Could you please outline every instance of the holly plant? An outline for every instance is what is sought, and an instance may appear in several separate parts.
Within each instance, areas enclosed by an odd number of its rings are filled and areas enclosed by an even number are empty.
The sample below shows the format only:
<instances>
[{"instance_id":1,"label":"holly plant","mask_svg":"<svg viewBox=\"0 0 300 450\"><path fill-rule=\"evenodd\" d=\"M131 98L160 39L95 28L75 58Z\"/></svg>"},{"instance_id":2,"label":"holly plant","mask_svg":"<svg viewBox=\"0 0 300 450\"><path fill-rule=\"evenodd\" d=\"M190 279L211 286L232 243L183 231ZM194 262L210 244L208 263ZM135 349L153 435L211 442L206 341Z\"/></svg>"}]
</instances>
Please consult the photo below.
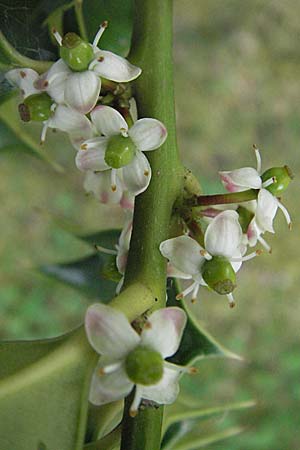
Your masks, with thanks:
<instances>
[{"instance_id":1,"label":"holly plant","mask_svg":"<svg viewBox=\"0 0 300 450\"><path fill-rule=\"evenodd\" d=\"M201 327L193 312L193 306L207 289L224 299L220 307L234 307L239 298L234 292L237 285L238 273L249 259L272 251L266 234L274 232L273 224L277 211L281 210L290 228L291 219L280 198L292 179L291 170L286 166L263 169L260 150L253 145L256 167L233 168L219 173L226 192L206 195L192 172L182 164L177 150L173 86L172 33L172 0L137 0L108 6L106 1L93 2L76 0L71 3L31 1L32 33L44 30L37 37L45 47L39 58L32 59L15 48L3 32L0 37L0 65L3 75L1 87L1 120L18 136L18 129L36 123L40 131L40 142L26 141L39 157L57 166L45 146L52 129L66 135L75 154L74 163L79 176L84 178L83 189L94 196L95 208L104 203L108 214L112 204L123 210L123 229L79 236L93 246L93 255L78 262L41 267L44 272L81 289L75 267L87 272L83 290L92 301L79 327L55 338L26 341L9 341L0 343L0 450L159 450L194 450L238 433L243 430L235 426L205 437L199 434L199 426L204 420L228 411L253 406L251 401L204 409L199 404L186 401L184 393L190 383L197 383L198 371L202 370L208 357L239 358L223 347ZM124 57L122 42L128 42L129 55ZM11 112L8 120L5 111Z\"/></svg>"}]
</instances>

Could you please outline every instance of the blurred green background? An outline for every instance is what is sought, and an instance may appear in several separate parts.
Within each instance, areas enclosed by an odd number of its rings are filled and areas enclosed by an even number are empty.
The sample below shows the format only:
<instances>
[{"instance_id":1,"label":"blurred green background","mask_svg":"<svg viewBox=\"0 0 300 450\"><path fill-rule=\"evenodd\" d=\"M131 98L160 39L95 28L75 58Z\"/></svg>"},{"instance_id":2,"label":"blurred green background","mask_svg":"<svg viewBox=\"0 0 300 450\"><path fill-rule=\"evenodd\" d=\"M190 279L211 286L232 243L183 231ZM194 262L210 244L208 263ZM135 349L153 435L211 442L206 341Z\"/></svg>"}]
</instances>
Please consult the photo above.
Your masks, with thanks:
<instances>
[{"instance_id":1,"label":"blurred green background","mask_svg":"<svg viewBox=\"0 0 300 450\"><path fill-rule=\"evenodd\" d=\"M191 396L200 395L203 405L250 398L257 399L257 406L246 413L233 415L229 420L234 424L243 424L247 431L238 437L209 446L215 450L298 450L300 446L299 420L300 384L300 365L299 344L300 312L298 272L300 235L297 217L300 212L298 175L300 166L300 25L299 21L300 5L297 0L252 0L245 2L238 0L175 0L175 78L178 137L182 158L187 167L192 168L208 194L222 189L217 176L217 171L255 165L252 143L261 147L264 168L288 164L296 176L283 200L293 218L293 232L289 231L279 211L275 221L276 235L267 234L266 238L273 248L272 256L266 254L245 264L239 276L239 284L235 294L237 306L234 310L228 309L225 299L202 290L199 302L193 307L202 323L221 343L245 358L243 362L212 360L198 363L199 373L189 387ZM119 209L98 205L94 199L85 195L82 186L83 178L74 165L74 152L65 137L50 133L46 151L65 168L63 173L56 172L42 161L22 152L4 151L0 153L1 168L0 187L1 210L0 229L0 337L4 339L54 336L80 323L89 302L85 296L70 288L48 279L32 269L40 264L74 259L90 254L91 248L57 226L52 219L53 215L64 217L88 232L121 225L122 219ZM29 130L37 138L40 129L38 125ZM6 133L2 125L0 139L5 139Z\"/></svg>"}]
</instances>

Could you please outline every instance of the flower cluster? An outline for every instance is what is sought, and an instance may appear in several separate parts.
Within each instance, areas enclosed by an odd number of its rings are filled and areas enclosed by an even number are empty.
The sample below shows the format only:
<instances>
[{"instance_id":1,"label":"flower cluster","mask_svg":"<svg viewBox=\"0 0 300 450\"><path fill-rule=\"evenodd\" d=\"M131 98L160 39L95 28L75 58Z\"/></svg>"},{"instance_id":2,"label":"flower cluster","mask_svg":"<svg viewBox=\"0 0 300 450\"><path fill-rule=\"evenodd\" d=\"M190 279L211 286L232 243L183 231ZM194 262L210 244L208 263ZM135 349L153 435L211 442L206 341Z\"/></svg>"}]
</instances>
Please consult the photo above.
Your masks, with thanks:
<instances>
[{"instance_id":1,"label":"flower cluster","mask_svg":"<svg viewBox=\"0 0 300 450\"><path fill-rule=\"evenodd\" d=\"M163 256L169 260L168 271L168 276L183 279L191 279L192 283L177 296L178 300L192 293L192 302L196 299L200 285L206 286L219 294L228 296L229 306L233 307L235 303L232 292L236 286L236 272L240 269L243 262L253 258L261 253L260 249L246 255L248 245L253 248L258 242L271 253L271 248L262 236L266 231L274 233L273 221L279 207L282 211L290 228L291 220L287 210L276 196L286 189L292 178L291 172L287 166L281 167L274 167L261 174L261 158L259 150L254 146L257 163L257 169L247 167L231 171L224 171L220 172L221 181L230 193L242 192L251 189L256 191L256 199L246 202L232 204L230 209L226 210L212 207L204 209L199 213L208 223L205 232L199 225L200 235L196 240L192 229L188 229L187 234L166 240L160 244L160 250Z\"/></svg>"},{"instance_id":2,"label":"flower cluster","mask_svg":"<svg viewBox=\"0 0 300 450\"><path fill-rule=\"evenodd\" d=\"M87 192L92 192L101 203L118 203L124 208L132 208L134 196L138 195L148 187L151 177L151 168L147 159L143 152L155 150L163 144L167 137L167 130L161 122L152 118L143 118L138 120L135 101L131 94L130 83L141 74L141 69L123 58L113 53L99 48L98 43L108 23L103 22L92 44L86 42L74 33L68 33L62 37L55 29L53 32L59 46L60 59L53 64L47 72L41 75L29 68L13 69L6 73L7 80L20 89L22 102L19 106L20 117L24 122L37 121L42 123L41 144L45 141L48 128L57 129L67 133L73 146L77 150L76 165L86 175L84 186Z\"/></svg>"}]
</instances>

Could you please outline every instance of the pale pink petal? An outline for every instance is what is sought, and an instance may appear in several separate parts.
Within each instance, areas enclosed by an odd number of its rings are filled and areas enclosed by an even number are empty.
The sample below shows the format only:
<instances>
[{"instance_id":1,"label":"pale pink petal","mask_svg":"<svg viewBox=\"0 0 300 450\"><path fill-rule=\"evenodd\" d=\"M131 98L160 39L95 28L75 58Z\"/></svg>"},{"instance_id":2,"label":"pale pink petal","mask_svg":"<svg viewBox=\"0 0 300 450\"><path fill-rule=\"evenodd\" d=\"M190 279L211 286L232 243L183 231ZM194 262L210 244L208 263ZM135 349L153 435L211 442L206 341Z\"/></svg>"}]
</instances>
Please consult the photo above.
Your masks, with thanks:
<instances>
[{"instance_id":1,"label":"pale pink petal","mask_svg":"<svg viewBox=\"0 0 300 450\"><path fill-rule=\"evenodd\" d=\"M192 275L184 273L174 267L169 263L167 265L167 277L169 277L181 279L191 279L192 277Z\"/></svg>"},{"instance_id":2,"label":"pale pink petal","mask_svg":"<svg viewBox=\"0 0 300 450\"><path fill-rule=\"evenodd\" d=\"M180 373L164 366L164 372L163 377L159 383L150 386L146 386L138 385L140 392L141 397L145 399L154 401L160 404L169 404L173 403L176 399L179 393L179 383Z\"/></svg>"},{"instance_id":3,"label":"pale pink petal","mask_svg":"<svg viewBox=\"0 0 300 450\"><path fill-rule=\"evenodd\" d=\"M117 247L118 251L116 259L116 263L118 270L121 274L124 274L125 272L127 261L128 254L130 243L132 231L132 213L130 210L127 214L127 217L123 228L119 238L118 245Z\"/></svg>"},{"instance_id":4,"label":"pale pink petal","mask_svg":"<svg viewBox=\"0 0 300 450\"><path fill-rule=\"evenodd\" d=\"M96 405L100 405L108 403L121 399L125 397L129 394L133 387L133 383L129 380L123 367L122 366L115 371L106 375L99 375L99 371L102 367L101 358L96 368L92 377L89 396L89 400L92 404Z\"/></svg>"},{"instance_id":5,"label":"pale pink petal","mask_svg":"<svg viewBox=\"0 0 300 450\"><path fill-rule=\"evenodd\" d=\"M20 69L13 69L9 71L5 74L5 78L12 84L20 89L22 97L25 98L31 95L40 93L41 91L34 86L35 81L39 78L39 74L33 70L28 68Z\"/></svg>"},{"instance_id":6,"label":"pale pink petal","mask_svg":"<svg viewBox=\"0 0 300 450\"><path fill-rule=\"evenodd\" d=\"M87 145L87 149L78 151L76 157L76 165L80 171L84 171L88 170L95 171L99 171L108 170L110 167L106 164L105 159L105 153L107 146L107 137L97 137L85 141L83 145Z\"/></svg>"},{"instance_id":7,"label":"pale pink petal","mask_svg":"<svg viewBox=\"0 0 300 450\"><path fill-rule=\"evenodd\" d=\"M275 216L277 211L278 205L278 201L269 191L265 189L261 189L258 195L257 202L257 208L255 214L255 218L257 225L263 232L268 231L274 233L273 222Z\"/></svg>"},{"instance_id":8,"label":"pale pink petal","mask_svg":"<svg viewBox=\"0 0 300 450\"><path fill-rule=\"evenodd\" d=\"M123 117L118 111L111 107L102 105L98 105L91 113L91 119L99 133L104 135L108 137L120 134L122 130L128 131L128 125Z\"/></svg>"},{"instance_id":9,"label":"pale pink petal","mask_svg":"<svg viewBox=\"0 0 300 450\"><path fill-rule=\"evenodd\" d=\"M93 109L96 104L99 97L101 86L101 82L99 77L94 73L90 71L84 71L82 72L75 72L70 75L67 80L65 84L64 101L71 107L84 114L88 113Z\"/></svg>"},{"instance_id":10,"label":"pale pink petal","mask_svg":"<svg viewBox=\"0 0 300 450\"><path fill-rule=\"evenodd\" d=\"M117 204L121 201L123 193L123 189L121 183L117 177L116 182L116 189L113 191L111 188L111 170L107 170L97 173L92 172L94 171L87 171L83 186L86 192L93 193L98 201L104 204Z\"/></svg>"},{"instance_id":11,"label":"pale pink petal","mask_svg":"<svg viewBox=\"0 0 300 450\"><path fill-rule=\"evenodd\" d=\"M251 188L256 189L261 189L262 181L258 172L254 168L246 167L231 171L225 171L219 172L222 182L227 190L231 192L243 191Z\"/></svg>"},{"instance_id":12,"label":"pale pink petal","mask_svg":"<svg viewBox=\"0 0 300 450\"><path fill-rule=\"evenodd\" d=\"M187 319L186 314L181 308L175 307L166 307L158 310L152 313L149 317L146 325L141 334L141 344L160 352L164 359L169 357L176 353L179 347L180 343Z\"/></svg>"},{"instance_id":13,"label":"pale pink petal","mask_svg":"<svg viewBox=\"0 0 300 450\"><path fill-rule=\"evenodd\" d=\"M257 226L255 218L255 216L251 221L248 227L247 232L248 243L251 248L257 244L257 241L261 233L261 231Z\"/></svg>"},{"instance_id":14,"label":"pale pink petal","mask_svg":"<svg viewBox=\"0 0 300 450\"><path fill-rule=\"evenodd\" d=\"M99 75L110 80L118 82L127 82L131 81L135 79L141 74L141 70L139 67L135 66L130 63L124 58L117 55L111 52L98 49L100 50L95 53L96 58L90 65L90 70L92 70Z\"/></svg>"},{"instance_id":15,"label":"pale pink petal","mask_svg":"<svg viewBox=\"0 0 300 450\"><path fill-rule=\"evenodd\" d=\"M160 245L160 250L163 256L167 258L174 267L185 274L194 276L195 274L200 273L201 267L205 259L202 255L203 248L198 244L195 240L188 236L179 236L162 242Z\"/></svg>"},{"instance_id":16,"label":"pale pink petal","mask_svg":"<svg viewBox=\"0 0 300 450\"><path fill-rule=\"evenodd\" d=\"M123 176L123 181L125 186L130 193L135 196L141 193L146 190L150 182L151 178L151 167L147 159L143 153L139 151L137 151L135 156L131 163L121 169Z\"/></svg>"},{"instance_id":17,"label":"pale pink petal","mask_svg":"<svg viewBox=\"0 0 300 450\"><path fill-rule=\"evenodd\" d=\"M128 131L129 135L135 144L138 149L142 151L147 151L154 150L160 147L165 141L167 137L167 130L165 126L159 121L155 119L149 118L144 118L136 121L132 127Z\"/></svg>"},{"instance_id":18,"label":"pale pink petal","mask_svg":"<svg viewBox=\"0 0 300 450\"><path fill-rule=\"evenodd\" d=\"M64 102L64 98L65 84L68 77L70 75L73 73L62 59L60 59L54 63L48 71L47 73L40 77L40 79L36 83L36 87L41 86L42 89L46 90L49 95L53 98L55 102L59 104Z\"/></svg>"},{"instance_id":19,"label":"pale pink petal","mask_svg":"<svg viewBox=\"0 0 300 450\"><path fill-rule=\"evenodd\" d=\"M140 343L140 336L136 333L123 313L108 306L101 304L94 304L87 309L85 320L85 327L88 340L97 353L102 355L111 357L112 360L122 359Z\"/></svg>"},{"instance_id":20,"label":"pale pink petal","mask_svg":"<svg viewBox=\"0 0 300 450\"><path fill-rule=\"evenodd\" d=\"M216 255L228 257L230 258L234 254L241 243L242 237L242 231L238 219L238 215L237 211L227 210L222 212L215 217L208 226L206 230L204 239L205 243L205 249L212 255Z\"/></svg>"}]
</instances>

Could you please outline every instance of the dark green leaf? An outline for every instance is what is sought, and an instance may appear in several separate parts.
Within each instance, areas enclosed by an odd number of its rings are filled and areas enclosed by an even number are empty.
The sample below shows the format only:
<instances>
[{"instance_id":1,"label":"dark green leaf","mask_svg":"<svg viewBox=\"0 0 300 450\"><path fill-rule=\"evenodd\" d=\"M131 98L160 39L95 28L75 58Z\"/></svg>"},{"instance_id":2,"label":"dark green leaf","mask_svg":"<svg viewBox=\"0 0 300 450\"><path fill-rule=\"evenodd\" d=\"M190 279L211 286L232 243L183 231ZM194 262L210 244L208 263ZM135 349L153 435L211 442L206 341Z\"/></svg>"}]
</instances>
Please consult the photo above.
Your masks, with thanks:
<instances>
[{"instance_id":1,"label":"dark green leaf","mask_svg":"<svg viewBox=\"0 0 300 450\"><path fill-rule=\"evenodd\" d=\"M112 262L111 256L98 252L79 260L63 264L44 265L39 268L43 273L67 284L83 292L88 296L106 303L115 295L116 283L106 278L106 272Z\"/></svg>"},{"instance_id":2,"label":"dark green leaf","mask_svg":"<svg viewBox=\"0 0 300 450\"><path fill-rule=\"evenodd\" d=\"M0 449L35 450L82 450L88 403L87 398L90 378L97 357L87 342L82 327L74 332L53 340L1 343L0 366L5 377L0 380Z\"/></svg>"},{"instance_id":3,"label":"dark green leaf","mask_svg":"<svg viewBox=\"0 0 300 450\"><path fill-rule=\"evenodd\" d=\"M176 296L180 291L178 283L172 280L169 284L167 291L168 295L168 299L167 306L178 306L186 310L188 317L188 321L183 336L180 347L176 354L170 358L170 361L176 364L185 365L204 357L219 356L240 359L238 356L226 349L220 344L206 331L202 328L190 311L186 309L184 302L176 300Z\"/></svg>"}]
</instances>

